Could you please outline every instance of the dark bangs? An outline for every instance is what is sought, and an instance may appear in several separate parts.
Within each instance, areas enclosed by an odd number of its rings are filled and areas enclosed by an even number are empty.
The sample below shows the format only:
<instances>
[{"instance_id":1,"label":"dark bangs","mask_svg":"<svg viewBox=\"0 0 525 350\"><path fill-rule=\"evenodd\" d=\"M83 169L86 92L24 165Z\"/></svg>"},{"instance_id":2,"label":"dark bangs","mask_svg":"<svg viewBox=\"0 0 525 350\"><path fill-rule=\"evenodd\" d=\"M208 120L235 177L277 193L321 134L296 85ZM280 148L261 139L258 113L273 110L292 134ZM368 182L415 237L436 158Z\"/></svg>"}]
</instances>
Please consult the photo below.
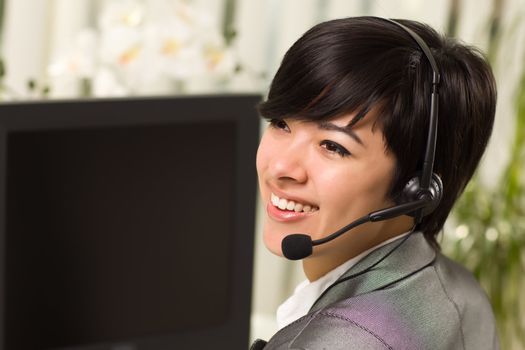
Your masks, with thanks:
<instances>
[{"instance_id":1,"label":"dark bangs","mask_svg":"<svg viewBox=\"0 0 525 350\"><path fill-rule=\"evenodd\" d=\"M406 76L407 62L411 61L410 55L416 54L415 59L419 60L419 54L413 49L402 47L407 43L394 40L383 30L372 31L367 23L369 18L356 18L352 21L334 20L317 25L304 34L287 52L271 84L267 100L258 106L259 112L265 119L288 118L317 121L336 118L347 113L357 113L352 124L363 118L372 107L383 107L399 91ZM386 23L388 29L397 29Z\"/></svg>"},{"instance_id":2,"label":"dark bangs","mask_svg":"<svg viewBox=\"0 0 525 350\"><path fill-rule=\"evenodd\" d=\"M264 119L287 118L315 121L334 119L344 114L356 113L350 125L355 124L374 108L377 112L377 121L383 132L387 150L394 154L399 166L395 170L388 195L393 201L398 202L404 185L421 167L428 123L431 73L430 66L411 37L397 26L383 20L371 17L357 17L329 21L317 25L305 33L286 53L270 87L268 98L257 107ZM431 44L436 40L423 33L423 37ZM422 150L413 153L407 150Z\"/></svg>"}]
</instances>

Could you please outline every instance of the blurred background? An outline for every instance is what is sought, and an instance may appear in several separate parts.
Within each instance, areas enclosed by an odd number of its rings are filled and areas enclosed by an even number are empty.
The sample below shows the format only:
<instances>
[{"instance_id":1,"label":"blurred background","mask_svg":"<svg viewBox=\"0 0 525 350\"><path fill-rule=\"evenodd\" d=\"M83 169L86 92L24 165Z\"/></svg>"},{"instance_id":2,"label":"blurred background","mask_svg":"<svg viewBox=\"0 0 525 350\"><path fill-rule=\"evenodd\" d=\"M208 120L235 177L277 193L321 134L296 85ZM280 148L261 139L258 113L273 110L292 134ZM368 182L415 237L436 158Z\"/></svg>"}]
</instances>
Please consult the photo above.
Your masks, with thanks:
<instances>
[{"instance_id":1,"label":"blurred background","mask_svg":"<svg viewBox=\"0 0 525 350\"><path fill-rule=\"evenodd\" d=\"M525 0L444 0L431 2L420 0L391 1L385 0L42 0L0 0L0 101L79 98L84 97L124 97L160 95L243 92L266 93L271 79L288 47L304 32L317 23L334 18L363 15L404 18L426 22L438 30L482 49L492 64L498 83L498 103L495 130L481 167L456 206L440 238L443 252L472 270L490 297L496 316L503 349L525 349L525 192ZM251 338L269 338L276 330L275 311L304 277L300 263L285 261L268 253L263 246L257 225ZM259 205L258 216L263 214Z\"/></svg>"}]
</instances>

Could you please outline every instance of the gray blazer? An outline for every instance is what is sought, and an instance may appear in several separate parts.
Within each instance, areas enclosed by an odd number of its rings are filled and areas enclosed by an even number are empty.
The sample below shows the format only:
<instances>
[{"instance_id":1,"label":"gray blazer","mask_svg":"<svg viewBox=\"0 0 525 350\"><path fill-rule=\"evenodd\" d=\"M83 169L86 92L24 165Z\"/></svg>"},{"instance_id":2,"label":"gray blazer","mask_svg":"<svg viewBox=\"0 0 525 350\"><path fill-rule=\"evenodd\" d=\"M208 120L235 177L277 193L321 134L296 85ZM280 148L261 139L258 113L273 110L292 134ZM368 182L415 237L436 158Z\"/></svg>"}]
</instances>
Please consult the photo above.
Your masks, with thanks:
<instances>
[{"instance_id":1,"label":"gray blazer","mask_svg":"<svg viewBox=\"0 0 525 350\"><path fill-rule=\"evenodd\" d=\"M420 232L412 234L401 246L375 267L359 276L334 285L314 303L308 314L282 329L272 337L266 345L262 342L252 345L253 349L275 350L294 349L312 350L385 349L499 349L493 313L487 297L470 272L434 250ZM346 272L339 280L363 270L376 262L399 242L395 241L374 251Z\"/></svg>"}]
</instances>

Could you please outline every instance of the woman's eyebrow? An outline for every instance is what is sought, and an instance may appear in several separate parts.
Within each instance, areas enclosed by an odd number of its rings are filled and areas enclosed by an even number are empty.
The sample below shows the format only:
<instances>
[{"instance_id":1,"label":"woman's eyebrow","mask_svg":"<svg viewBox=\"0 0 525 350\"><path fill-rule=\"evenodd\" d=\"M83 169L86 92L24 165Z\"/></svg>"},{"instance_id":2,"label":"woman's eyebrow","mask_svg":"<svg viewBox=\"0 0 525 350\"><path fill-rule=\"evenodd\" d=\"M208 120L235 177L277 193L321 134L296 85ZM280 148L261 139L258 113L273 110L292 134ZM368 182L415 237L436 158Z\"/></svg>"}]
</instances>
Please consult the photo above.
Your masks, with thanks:
<instances>
[{"instance_id":1,"label":"woman's eyebrow","mask_svg":"<svg viewBox=\"0 0 525 350\"><path fill-rule=\"evenodd\" d=\"M362 146L365 147L364 143L363 142L359 136L354 132L350 126L342 127L326 121L323 121L318 123L319 130L320 129L325 130L342 132L354 139L354 140Z\"/></svg>"}]
</instances>

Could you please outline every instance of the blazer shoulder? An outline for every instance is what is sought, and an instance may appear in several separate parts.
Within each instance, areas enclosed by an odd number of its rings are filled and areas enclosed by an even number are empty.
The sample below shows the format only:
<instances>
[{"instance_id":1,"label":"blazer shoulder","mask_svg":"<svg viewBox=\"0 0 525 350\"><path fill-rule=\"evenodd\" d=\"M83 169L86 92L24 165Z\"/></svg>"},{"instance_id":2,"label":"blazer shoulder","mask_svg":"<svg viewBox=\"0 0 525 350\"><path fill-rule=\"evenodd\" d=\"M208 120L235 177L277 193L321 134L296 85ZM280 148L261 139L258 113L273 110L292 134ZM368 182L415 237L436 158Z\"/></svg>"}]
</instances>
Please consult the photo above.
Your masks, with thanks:
<instances>
[{"instance_id":1,"label":"blazer shoulder","mask_svg":"<svg viewBox=\"0 0 525 350\"><path fill-rule=\"evenodd\" d=\"M443 255L439 254L435 268L443 290L447 297L454 306L461 320L461 326L462 336L467 347L472 346L472 348L481 349L489 348L494 349L499 348L495 319L490 302L485 292L479 284L471 272L464 267Z\"/></svg>"}]
</instances>

